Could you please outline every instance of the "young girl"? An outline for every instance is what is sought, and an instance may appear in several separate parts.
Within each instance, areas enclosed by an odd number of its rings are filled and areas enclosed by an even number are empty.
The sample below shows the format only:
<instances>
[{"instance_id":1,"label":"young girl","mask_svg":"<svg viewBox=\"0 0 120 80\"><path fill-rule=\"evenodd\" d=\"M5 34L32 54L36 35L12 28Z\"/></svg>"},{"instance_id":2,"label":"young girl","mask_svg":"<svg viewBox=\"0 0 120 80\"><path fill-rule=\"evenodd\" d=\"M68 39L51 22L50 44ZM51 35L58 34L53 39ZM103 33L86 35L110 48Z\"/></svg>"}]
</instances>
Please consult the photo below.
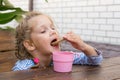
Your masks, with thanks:
<instances>
[{"instance_id":1,"label":"young girl","mask_svg":"<svg viewBox=\"0 0 120 80\"><path fill-rule=\"evenodd\" d=\"M21 60L18 60L12 70L16 71L17 70L24 70L34 68L36 67L45 68L51 65L52 63L52 52L60 50L59 45L52 45L50 44L56 41L60 38L58 33L56 29L55 28L54 24L50 17L44 14L36 12L29 12L29 13L25 18L19 25L16 29L16 48L16 56ZM73 64L79 64L84 65L82 64L89 65L99 65L102 60L102 57L101 52L89 45L84 42L79 36L72 32L69 32L63 36L63 39L71 43L72 46L77 49L83 51L80 53L75 53L74 51L74 60Z\"/></svg>"}]
</instances>

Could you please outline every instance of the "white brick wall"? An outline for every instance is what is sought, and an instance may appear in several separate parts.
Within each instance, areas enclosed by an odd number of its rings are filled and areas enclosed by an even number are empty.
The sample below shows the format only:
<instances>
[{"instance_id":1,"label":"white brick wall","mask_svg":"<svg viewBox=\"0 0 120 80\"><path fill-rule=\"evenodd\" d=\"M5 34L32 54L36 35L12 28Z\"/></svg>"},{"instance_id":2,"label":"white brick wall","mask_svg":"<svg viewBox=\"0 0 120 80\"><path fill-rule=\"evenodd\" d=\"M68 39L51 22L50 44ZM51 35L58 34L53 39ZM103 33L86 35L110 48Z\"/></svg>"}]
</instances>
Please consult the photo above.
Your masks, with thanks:
<instances>
[{"instance_id":1,"label":"white brick wall","mask_svg":"<svg viewBox=\"0 0 120 80\"><path fill-rule=\"evenodd\" d=\"M55 22L61 35L63 35L69 31L73 31L79 35L86 41L92 41L101 42L105 43L116 44L120 45L120 0L48 0L48 3L47 3L43 0L34 0L34 11L39 11L47 14L51 16ZM15 6L19 6L25 10L28 10L28 0L9 0L13 2Z\"/></svg>"},{"instance_id":2,"label":"white brick wall","mask_svg":"<svg viewBox=\"0 0 120 80\"><path fill-rule=\"evenodd\" d=\"M29 7L29 0L23 0L25 1L19 0L8 0L16 7L20 7L25 10L28 10L29 9L28 5Z\"/></svg>"},{"instance_id":3,"label":"white brick wall","mask_svg":"<svg viewBox=\"0 0 120 80\"><path fill-rule=\"evenodd\" d=\"M74 31L84 39L84 40L89 41L93 41L106 43L115 44L119 44L120 46L120 0L48 0L48 3L43 2L45 1L40 2L39 0L35 0L34 3L34 10L41 11L48 14L52 16L56 22L56 24L58 23L60 33L63 34L64 34L68 31L72 30ZM55 17L54 15L55 13Z\"/></svg>"}]
</instances>

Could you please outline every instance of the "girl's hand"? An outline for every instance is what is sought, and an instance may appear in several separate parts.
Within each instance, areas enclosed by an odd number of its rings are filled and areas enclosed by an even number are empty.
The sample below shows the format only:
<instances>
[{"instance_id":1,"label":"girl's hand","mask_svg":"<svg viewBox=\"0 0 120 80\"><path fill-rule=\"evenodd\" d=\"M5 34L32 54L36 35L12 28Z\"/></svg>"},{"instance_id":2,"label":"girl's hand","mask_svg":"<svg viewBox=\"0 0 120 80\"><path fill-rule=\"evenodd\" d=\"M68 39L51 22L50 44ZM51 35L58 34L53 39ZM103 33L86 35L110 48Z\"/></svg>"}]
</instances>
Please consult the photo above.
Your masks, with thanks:
<instances>
[{"instance_id":1,"label":"girl's hand","mask_svg":"<svg viewBox=\"0 0 120 80\"><path fill-rule=\"evenodd\" d=\"M67 34L63 36L63 39L66 40L71 43L73 47L79 50L83 51L85 47L85 45L86 45L80 37L81 36L79 36L72 32L68 32Z\"/></svg>"},{"instance_id":2,"label":"girl's hand","mask_svg":"<svg viewBox=\"0 0 120 80\"><path fill-rule=\"evenodd\" d=\"M79 36L72 32L68 32L67 34L63 36L63 39L66 40L71 43L72 46L77 49L83 51L86 55L91 56L96 56L97 54L94 48L91 46L85 43L80 37L81 36Z\"/></svg>"}]
</instances>

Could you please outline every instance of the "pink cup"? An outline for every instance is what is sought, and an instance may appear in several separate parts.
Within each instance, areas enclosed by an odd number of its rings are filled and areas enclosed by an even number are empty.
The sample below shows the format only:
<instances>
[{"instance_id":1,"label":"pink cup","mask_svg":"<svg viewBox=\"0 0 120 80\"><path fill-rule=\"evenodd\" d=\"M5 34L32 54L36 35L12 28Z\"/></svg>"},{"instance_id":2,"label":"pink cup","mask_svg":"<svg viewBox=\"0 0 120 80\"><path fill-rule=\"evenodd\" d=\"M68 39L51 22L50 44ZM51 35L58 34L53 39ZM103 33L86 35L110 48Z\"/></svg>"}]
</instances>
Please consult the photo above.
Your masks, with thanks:
<instances>
[{"instance_id":1,"label":"pink cup","mask_svg":"<svg viewBox=\"0 0 120 80\"><path fill-rule=\"evenodd\" d=\"M54 71L59 72L68 72L72 71L73 57L73 53L72 52L62 51L56 51L58 52L53 52L53 61Z\"/></svg>"}]
</instances>

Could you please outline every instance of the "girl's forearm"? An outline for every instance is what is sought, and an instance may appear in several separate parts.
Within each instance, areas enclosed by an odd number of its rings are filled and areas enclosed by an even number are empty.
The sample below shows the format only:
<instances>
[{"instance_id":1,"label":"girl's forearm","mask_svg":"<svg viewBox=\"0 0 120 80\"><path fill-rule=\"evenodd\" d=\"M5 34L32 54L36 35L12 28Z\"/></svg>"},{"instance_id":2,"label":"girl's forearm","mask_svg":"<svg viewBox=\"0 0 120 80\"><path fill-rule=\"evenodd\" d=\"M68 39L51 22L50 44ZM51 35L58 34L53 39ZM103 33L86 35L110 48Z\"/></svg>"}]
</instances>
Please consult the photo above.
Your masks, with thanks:
<instances>
[{"instance_id":1,"label":"girl's forearm","mask_svg":"<svg viewBox=\"0 0 120 80\"><path fill-rule=\"evenodd\" d=\"M91 46L85 43L85 44L82 50L87 56L97 56L98 55L94 48Z\"/></svg>"}]
</instances>

